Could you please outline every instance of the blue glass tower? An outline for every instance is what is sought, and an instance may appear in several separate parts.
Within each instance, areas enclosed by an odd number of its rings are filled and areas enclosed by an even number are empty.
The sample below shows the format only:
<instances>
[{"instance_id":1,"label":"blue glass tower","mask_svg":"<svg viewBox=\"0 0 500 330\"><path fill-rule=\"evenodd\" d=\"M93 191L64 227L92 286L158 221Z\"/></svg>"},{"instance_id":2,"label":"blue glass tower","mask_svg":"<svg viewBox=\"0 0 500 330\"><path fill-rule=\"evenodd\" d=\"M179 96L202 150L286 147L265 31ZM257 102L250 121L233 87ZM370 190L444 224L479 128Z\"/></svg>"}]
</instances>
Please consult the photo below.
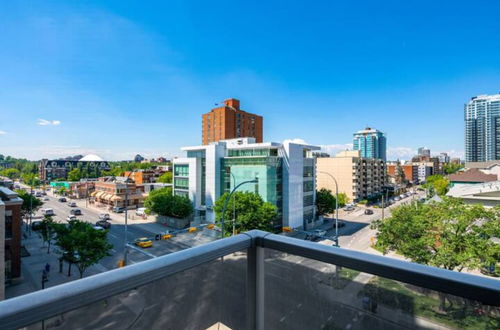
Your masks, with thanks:
<instances>
[{"instance_id":1,"label":"blue glass tower","mask_svg":"<svg viewBox=\"0 0 500 330\"><path fill-rule=\"evenodd\" d=\"M385 134L373 128L367 127L366 129L354 133L353 144L354 150L360 150L360 156L366 158L380 159L386 162L386 139Z\"/></svg>"}]
</instances>

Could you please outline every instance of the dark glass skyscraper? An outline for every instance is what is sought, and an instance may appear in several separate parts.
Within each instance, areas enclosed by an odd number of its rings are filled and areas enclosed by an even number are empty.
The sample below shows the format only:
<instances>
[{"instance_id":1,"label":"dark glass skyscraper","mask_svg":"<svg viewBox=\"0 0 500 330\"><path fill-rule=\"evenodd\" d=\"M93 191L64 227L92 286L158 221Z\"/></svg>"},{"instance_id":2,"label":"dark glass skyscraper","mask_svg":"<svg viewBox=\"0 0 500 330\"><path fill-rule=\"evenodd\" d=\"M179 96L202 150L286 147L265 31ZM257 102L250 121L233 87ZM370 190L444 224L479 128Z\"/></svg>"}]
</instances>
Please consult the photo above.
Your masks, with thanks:
<instances>
[{"instance_id":1,"label":"dark glass skyscraper","mask_svg":"<svg viewBox=\"0 0 500 330\"><path fill-rule=\"evenodd\" d=\"M467 162L477 162L495 160L500 160L500 93L493 95L480 95L472 98L465 106L464 112L465 128L465 157Z\"/></svg>"},{"instance_id":2,"label":"dark glass skyscraper","mask_svg":"<svg viewBox=\"0 0 500 330\"><path fill-rule=\"evenodd\" d=\"M386 160L386 139L385 134L373 128L367 127L366 129L354 133L353 146L354 150L360 150L360 156L364 158L372 158L377 159Z\"/></svg>"}]
</instances>

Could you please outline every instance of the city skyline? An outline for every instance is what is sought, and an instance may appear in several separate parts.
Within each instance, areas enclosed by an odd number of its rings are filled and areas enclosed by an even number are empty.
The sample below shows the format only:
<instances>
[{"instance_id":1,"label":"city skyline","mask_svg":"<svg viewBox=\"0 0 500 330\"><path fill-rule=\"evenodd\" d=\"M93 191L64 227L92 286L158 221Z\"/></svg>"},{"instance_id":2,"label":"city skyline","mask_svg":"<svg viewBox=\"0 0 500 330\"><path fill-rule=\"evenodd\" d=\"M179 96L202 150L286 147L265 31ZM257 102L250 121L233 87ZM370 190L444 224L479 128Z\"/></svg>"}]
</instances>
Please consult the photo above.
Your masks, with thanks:
<instances>
[{"instance_id":1,"label":"city skyline","mask_svg":"<svg viewBox=\"0 0 500 330\"><path fill-rule=\"evenodd\" d=\"M163 155L169 157L180 156L182 145L196 145L201 139L201 116L226 98L236 97L252 112L264 116L264 142L298 138L321 147L331 154L352 147L352 133L368 126L377 128L387 135L387 160L410 159L423 144L434 153L446 152L452 157L464 157L463 106L475 95L498 93L500 84L498 57L499 43L489 37L499 31L500 25L493 14L500 4L486 1L489 9L482 19L471 17L468 3L446 2L435 4L428 1L415 8L407 4L365 4L369 9L359 14L354 5L319 2L313 8L292 4L286 14L278 10L279 4L271 3L264 7L221 2L209 6L174 2L156 5L157 10L142 11L132 5L123 6L119 2L74 4L55 1L50 3L30 4L12 2L0 4L0 40L8 52L0 53L0 65L4 74L0 78L0 117L15 119L14 123L5 120L0 123L0 149L2 154L31 159L66 157L77 154L95 153L108 160L132 159L137 152L148 158ZM222 12L235 16L231 29L212 18ZM462 47L471 40L483 44L480 60L477 53ZM295 21L305 21L307 30L295 25ZM445 18L440 14L445 7L449 14ZM255 21L265 21L262 25L248 24ZM279 24L281 29L269 34Z\"/></svg>"}]
</instances>

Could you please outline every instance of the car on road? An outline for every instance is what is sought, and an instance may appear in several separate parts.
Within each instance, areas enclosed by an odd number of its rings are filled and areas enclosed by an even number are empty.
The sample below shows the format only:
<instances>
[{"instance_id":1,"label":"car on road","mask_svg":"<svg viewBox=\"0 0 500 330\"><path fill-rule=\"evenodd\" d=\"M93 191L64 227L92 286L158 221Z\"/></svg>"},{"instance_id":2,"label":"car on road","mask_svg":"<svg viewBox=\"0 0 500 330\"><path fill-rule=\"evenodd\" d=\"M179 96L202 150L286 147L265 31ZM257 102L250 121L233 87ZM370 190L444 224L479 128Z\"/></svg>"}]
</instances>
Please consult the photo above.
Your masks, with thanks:
<instances>
[{"instance_id":1,"label":"car on road","mask_svg":"<svg viewBox=\"0 0 500 330\"><path fill-rule=\"evenodd\" d=\"M136 215L139 216L145 216L146 214L146 208L138 208L135 212Z\"/></svg>"},{"instance_id":2,"label":"car on road","mask_svg":"<svg viewBox=\"0 0 500 330\"><path fill-rule=\"evenodd\" d=\"M65 219L68 221L78 220L76 219L78 218L74 215L70 215Z\"/></svg>"},{"instance_id":3,"label":"car on road","mask_svg":"<svg viewBox=\"0 0 500 330\"><path fill-rule=\"evenodd\" d=\"M43 201L49 201L50 200L49 197L45 197L44 196Z\"/></svg>"},{"instance_id":4,"label":"car on road","mask_svg":"<svg viewBox=\"0 0 500 330\"><path fill-rule=\"evenodd\" d=\"M120 207L117 206L113 207L112 211L116 213L123 213L125 211L125 207Z\"/></svg>"},{"instance_id":5,"label":"car on road","mask_svg":"<svg viewBox=\"0 0 500 330\"><path fill-rule=\"evenodd\" d=\"M111 227L111 223L105 220L100 220L95 223L96 226L99 226L105 229L109 229Z\"/></svg>"},{"instance_id":6,"label":"car on road","mask_svg":"<svg viewBox=\"0 0 500 330\"><path fill-rule=\"evenodd\" d=\"M60 202L67 202L67 199L65 197L61 197L57 200Z\"/></svg>"},{"instance_id":7,"label":"car on road","mask_svg":"<svg viewBox=\"0 0 500 330\"><path fill-rule=\"evenodd\" d=\"M346 211L352 211L356 208L354 206L350 205L347 206L343 209Z\"/></svg>"},{"instance_id":8,"label":"car on road","mask_svg":"<svg viewBox=\"0 0 500 330\"><path fill-rule=\"evenodd\" d=\"M43 190L41 194L44 196L45 196L48 194L44 191Z\"/></svg>"},{"instance_id":9,"label":"car on road","mask_svg":"<svg viewBox=\"0 0 500 330\"><path fill-rule=\"evenodd\" d=\"M74 202L69 202L68 205L70 207L75 207L78 205Z\"/></svg>"},{"instance_id":10,"label":"car on road","mask_svg":"<svg viewBox=\"0 0 500 330\"><path fill-rule=\"evenodd\" d=\"M318 229L317 229L313 231L314 235L321 237L321 236L325 236L327 234L326 230Z\"/></svg>"},{"instance_id":11,"label":"car on road","mask_svg":"<svg viewBox=\"0 0 500 330\"><path fill-rule=\"evenodd\" d=\"M31 226L32 230L36 231L41 229L42 225L42 221L38 220L37 221L33 221L31 224Z\"/></svg>"},{"instance_id":12,"label":"car on road","mask_svg":"<svg viewBox=\"0 0 500 330\"><path fill-rule=\"evenodd\" d=\"M82 211L79 209L78 208L70 210L70 214L73 215L82 215Z\"/></svg>"},{"instance_id":13,"label":"car on road","mask_svg":"<svg viewBox=\"0 0 500 330\"><path fill-rule=\"evenodd\" d=\"M394 201L396 201L396 202L401 200L402 199L398 196L396 196L395 198L394 196Z\"/></svg>"},{"instance_id":14,"label":"car on road","mask_svg":"<svg viewBox=\"0 0 500 330\"><path fill-rule=\"evenodd\" d=\"M139 238L135 239L134 244L137 246L144 248L152 247L153 245L153 243L151 239L143 237L144 238Z\"/></svg>"},{"instance_id":15,"label":"car on road","mask_svg":"<svg viewBox=\"0 0 500 330\"><path fill-rule=\"evenodd\" d=\"M110 215L107 213L103 213L99 214L99 220L111 220Z\"/></svg>"},{"instance_id":16,"label":"car on road","mask_svg":"<svg viewBox=\"0 0 500 330\"><path fill-rule=\"evenodd\" d=\"M372 215L374 213L373 210L369 209L365 209L364 214L367 215Z\"/></svg>"},{"instance_id":17,"label":"car on road","mask_svg":"<svg viewBox=\"0 0 500 330\"><path fill-rule=\"evenodd\" d=\"M43 215L46 216L54 216L55 214L53 209L51 208L45 208L41 210Z\"/></svg>"},{"instance_id":18,"label":"car on road","mask_svg":"<svg viewBox=\"0 0 500 330\"><path fill-rule=\"evenodd\" d=\"M36 192L35 195L35 197L42 197L42 193L40 192Z\"/></svg>"},{"instance_id":19,"label":"car on road","mask_svg":"<svg viewBox=\"0 0 500 330\"><path fill-rule=\"evenodd\" d=\"M100 231L102 230L104 230L106 229L100 226L96 226L98 225L92 227L94 228L92 229Z\"/></svg>"}]
</instances>

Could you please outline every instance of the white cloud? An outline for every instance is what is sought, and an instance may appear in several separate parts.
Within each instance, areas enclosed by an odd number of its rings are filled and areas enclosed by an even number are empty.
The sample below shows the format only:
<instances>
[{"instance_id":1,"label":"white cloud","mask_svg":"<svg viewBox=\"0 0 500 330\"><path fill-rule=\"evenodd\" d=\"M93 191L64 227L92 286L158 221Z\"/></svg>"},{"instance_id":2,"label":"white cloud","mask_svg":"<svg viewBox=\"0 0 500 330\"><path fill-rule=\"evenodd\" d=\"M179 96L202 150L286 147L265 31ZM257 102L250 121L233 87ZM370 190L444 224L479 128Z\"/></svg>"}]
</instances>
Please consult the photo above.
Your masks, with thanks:
<instances>
[{"instance_id":1,"label":"white cloud","mask_svg":"<svg viewBox=\"0 0 500 330\"><path fill-rule=\"evenodd\" d=\"M442 151L446 153L447 153L450 158L458 158L463 159L465 158L465 154L463 150L451 150L447 151Z\"/></svg>"},{"instance_id":2,"label":"white cloud","mask_svg":"<svg viewBox=\"0 0 500 330\"><path fill-rule=\"evenodd\" d=\"M353 148L353 144L351 143L346 143L344 144L339 144L323 145L319 146L321 147L321 151L330 154L330 156L335 156L338 152L348 150L352 150Z\"/></svg>"},{"instance_id":3,"label":"white cloud","mask_svg":"<svg viewBox=\"0 0 500 330\"><path fill-rule=\"evenodd\" d=\"M0 130L0 135L5 135L8 133L5 131Z\"/></svg>"},{"instance_id":4,"label":"white cloud","mask_svg":"<svg viewBox=\"0 0 500 330\"><path fill-rule=\"evenodd\" d=\"M299 138L295 138L293 139L287 139L282 142L285 143L293 143L297 144L310 145L304 140Z\"/></svg>"},{"instance_id":5,"label":"white cloud","mask_svg":"<svg viewBox=\"0 0 500 330\"><path fill-rule=\"evenodd\" d=\"M403 160L410 160L413 156L417 155L417 150L414 149L409 147L388 147L387 150L387 159L390 160L398 160L396 159Z\"/></svg>"},{"instance_id":6,"label":"white cloud","mask_svg":"<svg viewBox=\"0 0 500 330\"><path fill-rule=\"evenodd\" d=\"M61 121L57 120L52 120L38 119L37 122L38 125L42 126L46 126L51 125L56 126L61 124Z\"/></svg>"}]
</instances>

